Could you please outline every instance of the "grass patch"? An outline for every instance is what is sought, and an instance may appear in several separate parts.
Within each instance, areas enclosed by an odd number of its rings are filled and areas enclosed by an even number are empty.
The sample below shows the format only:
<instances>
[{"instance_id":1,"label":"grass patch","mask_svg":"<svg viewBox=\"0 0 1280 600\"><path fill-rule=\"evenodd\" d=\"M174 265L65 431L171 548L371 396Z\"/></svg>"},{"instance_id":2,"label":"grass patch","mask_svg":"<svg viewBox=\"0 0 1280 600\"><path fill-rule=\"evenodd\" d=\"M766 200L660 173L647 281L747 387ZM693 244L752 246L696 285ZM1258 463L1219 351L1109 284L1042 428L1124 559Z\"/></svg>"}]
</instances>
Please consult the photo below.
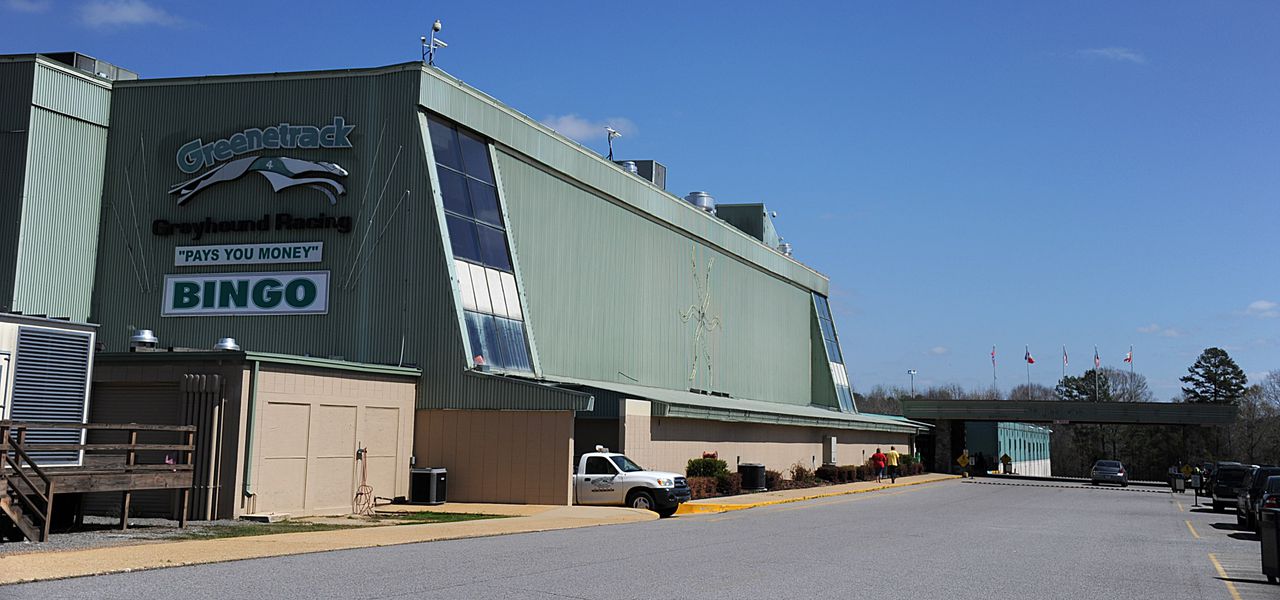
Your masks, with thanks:
<instances>
[{"instance_id":1,"label":"grass patch","mask_svg":"<svg viewBox=\"0 0 1280 600\"><path fill-rule=\"evenodd\" d=\"M287 520L270 523L248 523L228 525L207 526L174 539L213 539L307 532L318 532L386 526L460 522L466 521L505 518L503 515L449 513L423 511L406 513L380 513L375 518L367 520L353 520L351 524L327 522L318 523L305 520Z\"/></svg>"},{"instance_id":2,"label":"grass patch","mask_svg":"<svg viewBox=\"0 0 1280 600\"><path fill-rule=\"evenodd\" d=\"M400 513L380 513L377 518L382 521L394 521L399 524L444 523L502 518L506 518L506 515L475 514L459 513L448 513L425 511L420 512Z\"/></svg>"}]
</instances>

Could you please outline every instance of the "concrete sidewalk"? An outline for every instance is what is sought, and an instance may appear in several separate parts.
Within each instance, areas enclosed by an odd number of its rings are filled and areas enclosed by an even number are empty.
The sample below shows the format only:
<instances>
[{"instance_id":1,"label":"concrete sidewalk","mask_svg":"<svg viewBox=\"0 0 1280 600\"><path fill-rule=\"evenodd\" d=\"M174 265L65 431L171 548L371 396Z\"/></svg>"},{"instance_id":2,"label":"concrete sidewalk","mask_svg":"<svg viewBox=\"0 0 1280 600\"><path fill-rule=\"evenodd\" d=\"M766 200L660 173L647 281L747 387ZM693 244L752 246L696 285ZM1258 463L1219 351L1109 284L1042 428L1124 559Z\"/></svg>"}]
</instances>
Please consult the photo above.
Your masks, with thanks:
<instances>
[{"instance_id":1,"label":"concrete sidewalk","mask_svg":"<svg viewBox=\"0 0 1280 600\"><path fill-rule=\"evenodd\" d=\"M438 506L379 507L379 511L422 511L494 514L508 515L512 518L431 524L376 526L339 530L141 544L56 552L35 552L0 556L0 585L13 583L258 558L454 539L502 535L656 520L658 515L649 511L615 507L466 504L455 503Z\"/></svg>"},{"instance_id":2,"label":"concrete sidewalk","mask_svg":"<svg viewBox=\"0 0 1280 600\"><path fill-rule=\"evenodd\" d=\"M681 505L676 515L717 513L813 499L869 492L886 489L931 483L961 478L956 475L926 473L921 475L898 478L897 483L859 482L810 488L773 491L760 493L696 500Z\"/></svg>"}]
</instances>

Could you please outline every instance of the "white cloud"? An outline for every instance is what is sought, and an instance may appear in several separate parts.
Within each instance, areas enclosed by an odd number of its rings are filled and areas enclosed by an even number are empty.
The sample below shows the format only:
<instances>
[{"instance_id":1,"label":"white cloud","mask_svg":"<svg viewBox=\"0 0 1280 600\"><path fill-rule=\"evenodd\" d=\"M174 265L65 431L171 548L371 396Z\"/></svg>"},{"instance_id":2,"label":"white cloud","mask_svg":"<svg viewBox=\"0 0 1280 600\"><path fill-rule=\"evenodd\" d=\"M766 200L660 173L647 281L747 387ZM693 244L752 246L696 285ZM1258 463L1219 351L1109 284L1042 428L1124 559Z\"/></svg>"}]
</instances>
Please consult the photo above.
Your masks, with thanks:
<instances>
[{"instance_id":1,"label":"white cloud","mask_svg":"<svg viewBox=\"0 0 1280 600\"><path fill-rule=\"evenodd\" d=\"M1275 302L1264 300L1258 300L1249 304L1244 311L1245 315L1261 318L1273 318L1280 317L1280 305Z\"/></svg>"},{"instance_id":2,"label":"white cloud","mask_svg":"<svg viewBox=\"0 0 1280 600\"><path fill-rule=\"evenodd\" d=\"M1155 334L1163 337L1174 338L1181 337L1185 334L1178 329L1169 327L1163 327L1155 323L1137 328L1136 332L1147 334Z\"/></svg>"},{"instance_id":3,"label":"white cloud","mask_svg":"<svg viewBox=\"0 0 1280 600\"><path fill-rule=\"evenodd\" d=\"M7 8L19 12L25 12L32 13L47 11L52 5L52 0L5 0L3 5Z\"/></svg>"},{"instance_id":4,"label":"white cloud","mask_svg":"<svg viewBox=\"0 0 1280 600\"><path fill-rule=\"evenodd\" d=\"M1136 64L1144 64L1148 61L1145 56L1139 52L1129 48L1121 47L1105 47L1101 48L1084 49L1077 51L1077 55L1093 59L1098 59L1122 62L1128 62Z\"/></svg>"},{"instance_id":5,"label":"white cloud","mask_svg":"<svg viewBox=\"0 0 1280 600\"><path fill-rule=\"evenodd\" d=\"M91 0L80 8L80 19L87 26L98 28L121 26L146 25L175 26L181 24L183 20L163 9L152 5L143 0Z\"/></svg>"},{"instance_id":6,"label":"white cloud","mask_svg":"<svg viewBox=\"0 0 1280 600\"><path fill-rule=\"evenodd\" d=\"M638 134L638 129L633 121L625 117L612 117L596 120L591 120L574 114L558 115L552 115L545 117L541 122L549 127L566 136L581 142L602 142L606 140L605 127L611 127L625 136Z\"/></svg>"},{"instance_id":7,"label":"white cloud","mask_svg":"<svg viewBox=\"0 0 1280 600\"><path fill-rule=\"evenodd\" d=\"M929 349L929 353L933 355L944 355L949 353L949 348L942 346L936 346Z\"/></svg>"}]
</instances>

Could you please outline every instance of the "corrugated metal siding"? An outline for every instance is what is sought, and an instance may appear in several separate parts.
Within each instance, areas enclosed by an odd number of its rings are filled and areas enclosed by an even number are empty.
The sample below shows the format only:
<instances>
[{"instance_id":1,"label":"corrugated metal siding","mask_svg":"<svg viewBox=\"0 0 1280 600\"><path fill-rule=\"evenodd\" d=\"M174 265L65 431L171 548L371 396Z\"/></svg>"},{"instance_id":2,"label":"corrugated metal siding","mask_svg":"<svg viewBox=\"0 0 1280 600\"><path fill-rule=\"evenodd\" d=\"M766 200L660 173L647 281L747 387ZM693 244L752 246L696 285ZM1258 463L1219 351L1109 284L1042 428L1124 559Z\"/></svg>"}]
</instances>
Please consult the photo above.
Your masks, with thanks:
<instances>
[{"instance_id":1,"label":"corrugated metal siding","mask_svg":"<svg viewBox=\"0 0 1280 600\"><path fill-rule=\"evenodd\" d=\"M423 69L419 100L422 105L481 133L557 171L564 173L614 199L701 240L719 251L812 290L827 294L828 283L825 277L684 202L680 199L649 184L645 180L629 174L597 154L567 139L552 133L550 129L434 69Z\"/></svg>"},{"instance_id":2,"label":"corrugated metal siding","mask_svg":"<svg viewBox=\"0 0 1280 600\"><path fill-rule=\"evenodd\" d=\"M19 311L69 317L81 322L89 318L96 253L107 136L107 129L37 107L32 109L30 122L31 136L26 173L26 194L23 203L13 308Z\"/></svg>"},{"instance_id":3,"label":"corrugated metal siding","mask_svg":"<svg viewBox=\"0 0 1280 600\"><path fill-rule=\"evenodd\" d=\"M418 408L494 408L566 410L580 402L580 396L540 385L518 385L501 378L468 376L448 267L450 261L442 246L415 102L421 70L400 67L365 72L162 81L116 82L111 119L115 133L110 139L92 320L102 324L100 336L110 350L125 350L132 327L155 329L163 345L208 348L220 337L235 337L245 350L331 357L366 363L416 365L423 369ZM336 115L357 126L350 135L354 148L281 151L302 159L333 161L348 171L347 192L333 207L317 192L299 188L276 193L257 175L208 188L181 208L167 192L170 185L192 178L174 163L178 147L194 138L212 141L250 127L264 127L283 122L295 124L327 123ZM261 271L327 270L331 273L328 315L161 318L165 273ZM298 265L174 267L174 248L179 245L323 241L324 262ZM189 221L254 218L274 212L354 217L357 228L347 235L331 230L222 233L194 240L189 236L158 237L150 232L153 220Z\"/></svg>"},{"instance_id":4,"label":"corrugated metal siding","mask_svg":"<svg viewBox=\"0 0 1280 600\"><path fill-rule=\"evenodd\" d=\"M680 231L641 216L545 172L508 153L498 153L514 246L518 252L528 303L526 307L538 344L542 368L546 376L633 383L679 390L694 388L728 392L732 396L792 404L810 404L811 322L812 302L809 290L770 275L692 239ZM708 336L714 374L708 375L701 360L698 374L691 384L695 322L685 322L680 315L700 300L694 281L705 277L711 261L709 318L719 318L720 326Z\"/></svg>"},{"instance_id":5,"label":"corrugated metal siding","mask_svg":"<svg viewBox=\"0 0 1280 600\"><path fill-rule=\"evenodd\" d=\"M60 68L40 61L36 72L32 101L37 106L105 127L109 124L110 100L111 89L107 83L94 79L69 73Z\"/></svg>"},{"instance_id":6,"label":"corrugated metal siding","mask_svg":"<svg viewBox=\"0 0 1280 600\"><path fill-rule=\"evenodd\" d=\"M84 333L20 326L14 368L14 378L10 419L17 420L83 423L85 418L91 346L93 337ZM27 432L27 440L32 442L81 443L83 430L32 430ZM79 464L79 452L31 452L32 456L40 465Z\"/></svg>"},{"instance_id":7,"label":"corrugated metal siding","mask_svg":"<svg viewBox=\"0 0 1280 600\"><path fill-rule=\"evenodd\" d=\"M20 229L22 200L25 183L25 170L29 132L31 91L34 78L34 62L0 63L0 312L12 310L13 285L16 274L18 241Z\"/></svg>"}]
</instances>

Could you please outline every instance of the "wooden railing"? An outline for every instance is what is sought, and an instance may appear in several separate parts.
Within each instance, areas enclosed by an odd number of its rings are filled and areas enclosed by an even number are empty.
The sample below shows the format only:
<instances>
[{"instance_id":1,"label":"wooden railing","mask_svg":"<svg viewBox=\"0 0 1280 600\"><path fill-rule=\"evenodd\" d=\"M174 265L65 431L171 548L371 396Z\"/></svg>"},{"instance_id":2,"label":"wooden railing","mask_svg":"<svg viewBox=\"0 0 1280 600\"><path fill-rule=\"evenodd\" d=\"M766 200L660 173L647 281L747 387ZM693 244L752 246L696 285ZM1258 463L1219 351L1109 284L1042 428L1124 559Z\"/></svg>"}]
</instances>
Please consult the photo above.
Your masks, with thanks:
<instances>
[{"instance_id":1,"label":"wooden railing","mask_svg":"<svg viewBox=\"0 0 1280 600\"><path fill-rule=\"evenodd\" d=\"M195 446L195 426L132 424L86 424L0 420L0 508L30 540L47 541L51 520L55 490L62 492L122 491L121 528L126 529L132 489L175 489L180 491L180 527L186 524ZM90 431L119 431L127 434L128 443L83 443L31 442L26 439L28 430L75 430ZM39 452L69 452L93 453L96 458L103 454L124 454L120 463L87 464L87 459L79 466L40 467L37 463ZM182 443L138 443L138 432L168 432L180 435ZM139 464L138 452L166 452L165 462ZM173 474L162 482L138 483L137 477L149 473L158 478L164 471ZM14 500L22 507L14 511ZM55 485L61 479L64 485Z\"/></svg>"}]
</instances>

